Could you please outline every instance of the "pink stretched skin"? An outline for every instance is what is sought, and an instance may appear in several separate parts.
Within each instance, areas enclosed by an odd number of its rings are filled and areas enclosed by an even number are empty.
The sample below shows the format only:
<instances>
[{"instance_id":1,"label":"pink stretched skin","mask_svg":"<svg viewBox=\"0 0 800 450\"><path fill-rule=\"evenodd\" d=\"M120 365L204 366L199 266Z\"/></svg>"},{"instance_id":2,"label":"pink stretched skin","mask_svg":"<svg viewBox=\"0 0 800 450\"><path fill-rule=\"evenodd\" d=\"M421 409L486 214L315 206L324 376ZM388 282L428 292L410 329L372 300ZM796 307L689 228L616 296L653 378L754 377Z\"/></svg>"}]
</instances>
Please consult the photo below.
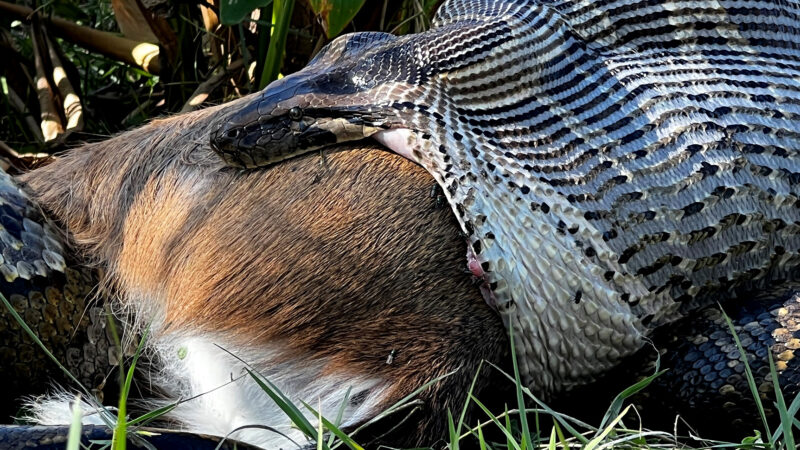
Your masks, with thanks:
<instances>
[{"instance_id":1,"label":"pink stretched skin","mask_svg":"<svg viewBox=\"0 0 800 450\"><path fill-rule=\"evenodd\" d=\"M398 128L378 132L372 136L374 138L383 145L398 154L416 163L421 163L413 156L413 145L416 139L415 134L411 130L404 128ZM495 310L497 303L496 297L492 291L486 278L486 275L471 246L467 244L467 266L469 270L480 282L480 290L487 304Z\"/></svg>"}]
</instances>

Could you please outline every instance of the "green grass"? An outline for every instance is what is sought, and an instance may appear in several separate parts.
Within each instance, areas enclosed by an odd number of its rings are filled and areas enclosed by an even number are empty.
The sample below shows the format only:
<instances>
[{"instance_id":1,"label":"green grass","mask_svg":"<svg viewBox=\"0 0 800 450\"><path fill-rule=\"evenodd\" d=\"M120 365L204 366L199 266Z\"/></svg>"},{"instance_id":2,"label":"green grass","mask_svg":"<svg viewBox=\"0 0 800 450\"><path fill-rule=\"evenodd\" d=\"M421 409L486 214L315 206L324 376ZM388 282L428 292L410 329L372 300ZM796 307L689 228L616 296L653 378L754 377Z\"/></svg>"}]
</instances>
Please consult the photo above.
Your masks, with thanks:
<instances>
[{"instance_id":1,"label":"green grass","mask_svg":"<svg viewBox=\"0 0 800 450\"><path fill-rule=\"evenodd\" d=\"M468 448L523 450L536 448L551 449L581 448L587 450L614 448L647 449L689 447L692 441L699 441L702 448L795 449L794 428L800 429L800 423L794 418L800 407L800 394L787 406L779 385L775 367L770 357L770 367L777 400L775 406L781 417L781 424L770 433L763 405L757 395L756 385L737 334L730 320L726 317L748 373L748 383L753 391L760 414L764 419L765 434L758 433L739 442L706 441L686 436L676 436L666 432L648 430L627 426L633 406L625 403L629 398L644 389L666 370L660 370L660 361L656 362L654 373L621 391L612 401L599 425L595 427L580 420L557 412L544 403L522 384L515 355L513 333L511 341L513 374L508 374L495 366L491 367L514 384L517 408L496 415L474 395L474 389L481 366L477 370L467 395L468 399L461 409L457 422L450 410L447 417L448 441L447 448L457 450L467 443ZM306 403L302 404L317 420L316 426L271 382L253 370L247 371L266 394L270 396L292 422L316 448L333 450L343 445L354 450L364 448L357 443L358 433L363 426L348 435ZM407 403L441 377L423 386L371 421L370 424L385 418ZM488 420L463 430L469 407L477 407ZM487 440L487 426L505 438L505 442L494 442ZM531 413L535 418L533 424L528 420ZM526 406L532 402L538 406L534 408ZM342 418L340 409L337 423ZM552 423L548 430L544 425Z\"/></svg>"},{"instance_id":2,"label":"green grass","mask_svg":"<svg viewBox=\"0 0 800 450\"><path fill-rule=\"evenodd\" d=\"M80 400L80 395L78 395L72 409L72 416L70 425L66 450L79 450L81 441L82 421L82 410Z\"/></svg>"},{"instance_id":3,"label":"green grass","mask_svg":"<svg viewBox=\"0 0 800 450\"><path fill-rule=\"evenodd\" d=\"M466 395L467 399L455 416L450 410L447 416L447 448L454 450L462 448L525 450L537 448L546 449L580 448L590 450L613 448L644 449L688 447L693 443L702 448L795 449L794 429L800 429L800 423L795 417L800 407L800 395L796 396L788 405L779 385L777 372L770 353L770 369L780 422L774 429L770 429L763 403L758 393L756 382L740 340L730 319L725 316L743 362L748 383L762 421L763 430L738 442L708 441L630 426L632 406L625 401L645 388L664 371L660 370L658 360L653 374L623 390L614 398L599 424L595 426L553 410L522 384L514 350L515 342L511 339L513 373L509 374L490 363L491 368L513 385L516 407L499 413L492 411L475 395L474 388L483 365L479 366ZM302 432L306 440L297 445L310 445L320 450L334 450L340 448L360 450L366 447L358 443L359 435L365 428L381 420L388 429L401 424L409 417L401 419L399 413L419 405L416 396L453 373L445 374L426 383L363 425L348 433L339 427L350 392L346 393L334 420L323 416L320 410L303 401L298 406L269 380L232 353L227 352L246 365L247 374L282 411L295 427ZM107 408L102 416L113 431L114 438L103 447L124 450L129 439L136 440L139 428L162 416L180 404L192 399L184 399L126 421L127 401L137 362L145 346L147 335L145 331L127 370L121 367L121 392L117 414L112 414ZM1 293L0 300L25 331L91 400L90 392L58 362ZM76 401L67 448L74 450L80 447L80 406ZM232 431L229 436L241 429L255 428L283 434L266 424L255 424ZM470 407L477 413L475 425L466 424ZM499 437L503 442L492 441L488 436Z\"/></svg>"}]
</instances>

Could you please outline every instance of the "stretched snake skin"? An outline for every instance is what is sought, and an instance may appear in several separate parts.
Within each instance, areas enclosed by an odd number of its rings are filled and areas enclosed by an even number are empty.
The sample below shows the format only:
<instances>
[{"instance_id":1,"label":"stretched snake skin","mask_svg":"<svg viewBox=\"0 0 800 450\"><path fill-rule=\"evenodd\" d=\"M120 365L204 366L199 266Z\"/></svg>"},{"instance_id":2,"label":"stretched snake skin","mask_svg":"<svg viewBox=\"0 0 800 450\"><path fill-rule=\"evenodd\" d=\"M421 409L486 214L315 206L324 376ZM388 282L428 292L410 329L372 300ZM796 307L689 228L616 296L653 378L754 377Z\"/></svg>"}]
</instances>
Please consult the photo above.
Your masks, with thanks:
<instances>
[{"instance_id":1,"label":"stretched snake skin","mask_svg":"<svg viewBox=\"0 0 800 450\"><path fill-rule=\"evenodd\" d=\"M117 377L112 375L107 386L106 377L110 376L117 360L115 348L108 332L106 314L102 304L93 301L93 292L98 282L96 270L81 266L68 252L60 233L47 223L39 209L5 172L0 171L0 291L56 358L85 386L102 399L105 388L115 385ZM20 397L43 394L57 384L67 386L73 384L61 370L22 329L6 307L0 306L0 376L3 384L0 394L0 413L5 419L20 412ZM115 394L116 388L107 390Z\"/></svg>"},{"instance_id":2,"label":"stretched snake skin","mask_svg":"<svg viewBox=\"0 0 800 450\"><path fill-rule=\"evenodd\" d=\"M640 349L653 331L714 302L798 279L800 212L798 151L800 147L800 4L796 1L703 0L649 1L450 0L441 6L429 32L399 37L383 33L357 33L335 40L302 71L274 82L210 134L212 145L228 164L240 167L260 167L334 143L372 136L425 167L442 187L470 243L470 269L485 279L487 298L518 333L518 354L526 383L544 395L588 382Z\"/></svg>"}]
</instances>

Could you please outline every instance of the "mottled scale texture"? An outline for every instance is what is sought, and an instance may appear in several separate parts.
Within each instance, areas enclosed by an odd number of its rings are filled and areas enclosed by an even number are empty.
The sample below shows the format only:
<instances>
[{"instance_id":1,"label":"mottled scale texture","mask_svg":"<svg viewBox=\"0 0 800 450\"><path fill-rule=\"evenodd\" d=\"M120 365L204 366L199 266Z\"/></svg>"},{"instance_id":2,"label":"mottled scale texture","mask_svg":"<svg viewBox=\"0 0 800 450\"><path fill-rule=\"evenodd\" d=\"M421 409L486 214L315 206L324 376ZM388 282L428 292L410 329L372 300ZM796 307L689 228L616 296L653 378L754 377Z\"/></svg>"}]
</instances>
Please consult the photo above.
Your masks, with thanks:
<instances>
[{"instance_id":1,"label":"mottled scale texture","mask_svg":"<svg viewBox=\"0 0 800 450\"><path fill-rule=\"evenodd\" d=\"M743 362L730 329L718 307L713 305L655 331L651 336L654 345L647 345L590 385L577 388L555 400L553 406L563 413L592 417L603 418L611 395L656 372L657 368L663 371L646 389L630 399L638 411L631 416L634 421L644 420L645 427L673 431L679 414L678 433L682 435L687 425L704 438L730 440L752 434L752 430L761 426L762 420L749 387ZM776 367L780 387L787 402L800 393L800 354L795 354L800 345L800 295L795 291L777 287L768 291L725 302L725 312L729 317L744 349L768 421L773 427L780 423L769 365L771 357Z\"/></svg>"},{"instance_id":2,"label":"mottled scale texture","mask_svg":"<svg viewBox=\"0 0 800 450\"><path fill-rule=\"evenodd\" d=\"M117 360L116 351L107 328L107 318L102 303L94 301L98 279L96 271L79 264L69 254L61 233L47 222L39 209L5 172L0 171L0 291L55 357L84 385L102 399L103 388ZM0 416L6 417L18 414L21 396L42 395L57 384L64 386L73 384L28 335L6 308L0 305L0 369L0 379L3 383L0 393ZM116 377L111 377L111 386L116 382Z\"/></svg>"},{"instance_id":3,"label":"mottled scale texture","mask_svg":"<svg viewBox=\"0 0 800 450\"><path fill-rule=\"evenodd\" d=\"M656 399L661 410L678 405L686 405L683 416L692 423L711 428L728 429L732 426L750 427L759 422L758 409L748 384L743 363L737 346L719 309L711 307L689 321L680 321L668 336L662 331L656 333L664 337L664 348L670 349L662 355L662 363L671 370L663 374L649 394ZM778 421L779 414L775 406L774 388L769 365L769 352L777 370L779 383L785 399L794 399L800 392L800 360L795 353L800 346L800 295L793 293L789 295L763 296L743 303L735 302L725 310L733 319L736 331L753 373L758 393L768 418L773 423ZM708 411L714 411L713 417L708 417Z\"/></svg>"},{"instance_id":4,"label":"mottled scale texture","mask_svg":"<svg viewBox=\"0 0 800 450\"><path fill-rule=\"evenodd\" d=\"M409 130L409 152L441 185L484 272L491 301L516 332L522 373L530 386L546 394L589 381L639 349L652 331L712 303L798 277L800 150L800 4L796 1L705 0L693 1L554 1L446 0L428 32L398 37L375 33L350 35L335 42L305 69L272 85L231 120L231 126L212 135L216 148L229 164L249 167L269 164L328 142L340 142L395 129ZM285 112L294 105L306 111L307 122L290 121ZM314 138L301 134L316 126Z\"/></svg>"}]
</instances>

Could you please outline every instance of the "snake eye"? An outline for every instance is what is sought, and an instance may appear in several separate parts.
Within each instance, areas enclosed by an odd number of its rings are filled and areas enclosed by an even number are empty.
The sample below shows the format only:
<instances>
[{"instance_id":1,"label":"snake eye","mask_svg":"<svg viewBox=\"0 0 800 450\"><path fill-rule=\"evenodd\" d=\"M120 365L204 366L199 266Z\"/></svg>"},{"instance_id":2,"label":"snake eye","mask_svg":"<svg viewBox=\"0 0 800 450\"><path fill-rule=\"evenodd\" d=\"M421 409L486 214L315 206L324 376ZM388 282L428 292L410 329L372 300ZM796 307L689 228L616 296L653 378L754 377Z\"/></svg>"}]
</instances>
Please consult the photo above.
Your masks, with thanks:
<instances>
[{"instance_id":1,"label":"snake eye","mask_svg":"<svg viewBox=\"0 0 800 450\"><path fill-rule=\"evenodd\" d=\"M297 107L292 107L288 112L288 114L291 119L296 121L301 119L303 116L303 112L301 108Z\"/></svg>"}]
</instances>

